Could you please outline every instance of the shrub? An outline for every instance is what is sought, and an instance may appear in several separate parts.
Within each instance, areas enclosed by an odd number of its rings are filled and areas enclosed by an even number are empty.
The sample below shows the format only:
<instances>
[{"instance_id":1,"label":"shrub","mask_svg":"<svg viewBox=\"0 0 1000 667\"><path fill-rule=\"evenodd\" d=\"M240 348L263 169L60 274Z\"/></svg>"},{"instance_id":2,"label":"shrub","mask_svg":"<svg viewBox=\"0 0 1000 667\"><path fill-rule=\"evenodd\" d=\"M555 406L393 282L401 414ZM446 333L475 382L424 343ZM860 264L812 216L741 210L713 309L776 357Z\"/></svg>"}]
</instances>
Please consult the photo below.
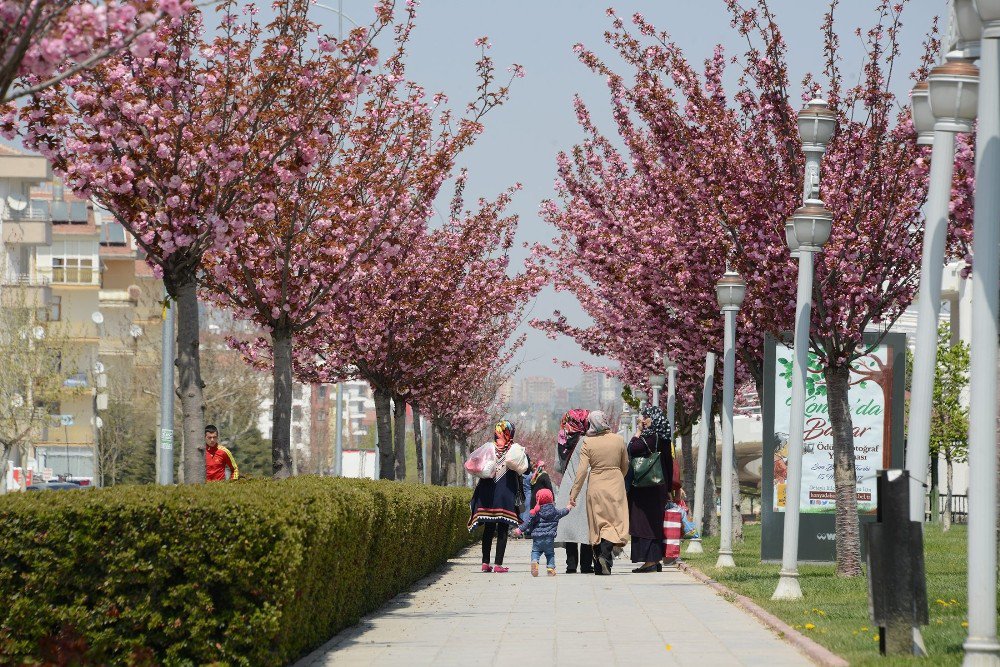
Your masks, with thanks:
<instances>
[{"instance_id":1,"label":"shrub","mask_svg":"<svg viewBox=\"0 0 1000 667\"><path fill-rule=\"evenodd\" d=\"M175 487L126 486L93 491L17 494L0 498L0 653L2 664L58 661L58 653L78 664L198 664L281 665L307 652L434 569L471 540L467 530L469 491L386 482L309 477L280 481L271 480Z\"/></svg>"}]
</instances>

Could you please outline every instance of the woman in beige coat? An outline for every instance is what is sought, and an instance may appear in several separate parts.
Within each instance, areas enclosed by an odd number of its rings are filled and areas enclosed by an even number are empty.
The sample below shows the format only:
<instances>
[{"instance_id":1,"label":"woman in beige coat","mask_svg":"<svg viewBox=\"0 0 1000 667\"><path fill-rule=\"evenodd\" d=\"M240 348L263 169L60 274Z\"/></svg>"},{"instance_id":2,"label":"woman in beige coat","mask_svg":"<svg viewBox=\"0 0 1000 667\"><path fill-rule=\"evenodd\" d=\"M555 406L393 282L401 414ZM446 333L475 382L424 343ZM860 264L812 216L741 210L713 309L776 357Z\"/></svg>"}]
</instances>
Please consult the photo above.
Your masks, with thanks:
<instances>
[{"instance_id":1,"label":"woman in beige coat","mask_svg":"<svg viewBox=\"0 0 1000 667\"><path fill-rule=\"evenodd\" d=\"M624 479L629 467L629 460L624 441L620 435L611 432L604 412L596 411L589 414L590 429L582 445L577 475L570 493L570 505L575 506L577 497L585 481L589 479L586 500L590 539L593 545L598 566L596 574L610 575L614 546L622 547L628 542L629 524L627 500Z\"/></svg>"}]
</instances>

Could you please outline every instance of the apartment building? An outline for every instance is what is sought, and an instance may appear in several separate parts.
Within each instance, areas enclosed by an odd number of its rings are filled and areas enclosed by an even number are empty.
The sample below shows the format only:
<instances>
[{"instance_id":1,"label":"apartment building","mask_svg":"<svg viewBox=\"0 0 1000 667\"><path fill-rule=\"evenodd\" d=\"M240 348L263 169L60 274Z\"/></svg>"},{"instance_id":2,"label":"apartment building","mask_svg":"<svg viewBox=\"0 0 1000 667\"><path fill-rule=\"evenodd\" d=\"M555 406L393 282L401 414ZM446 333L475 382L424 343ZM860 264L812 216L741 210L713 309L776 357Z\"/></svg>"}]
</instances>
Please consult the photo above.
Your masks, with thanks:
<instances>
[{"instance_id":1,"label":"apartment building","mask_svg":"<svg viewBox=\"0 0 1000 667\"><path fill-rule=\"evenodd\" d=\"M312 386L294 381L292 388L291 439L290 439L293 473L309 471L312 464L310 446L310 437L312 429ZM268 390L259 408L258 419L258 428L263 437L268 440L272 439L272 426L273 394L269 384Z\"/></svg>"},{"instance_id":2,"label":"apartment building","mask_svg":"<svg viewBox=\"0 0 1000 667\"><path fill-rule=\"evenodd\" d=\"M334 468L333 456L336 430L337 384L317 384L311 385L295 382L293 386L293 396L291 422L291 446L294 470L298 473L331 474ZM374 401L370 385L362 381L343 382L343 405L342 442L344 449L364 449L373 447ZM272 435L272 402L269 392L259 408L258 427L264 438L270 439Z\"/></svg>"},{"instance_id":3,"label":"apartment building","mask_svg":"<svg viewBox=\"0 0 1000 667\"><path fill-rule=\"evenodd\" d=\"M143 358L140 342L144 336L159 335L161 284L152 274L130 236L111 214L89 201L73 196L52 173L45 159L0 146L0 218L3 246L3 273L0 284L4 307L31 307L63 344L59 371L65 391L57 405L51 406L53 419L30 446L27 466L43 477L66 477L99 483L95 448L102 423L100 413L108 407L107 381L119 371L135 372L135 365L157 368L158 360Z\"/></svg>"}]
</instances>

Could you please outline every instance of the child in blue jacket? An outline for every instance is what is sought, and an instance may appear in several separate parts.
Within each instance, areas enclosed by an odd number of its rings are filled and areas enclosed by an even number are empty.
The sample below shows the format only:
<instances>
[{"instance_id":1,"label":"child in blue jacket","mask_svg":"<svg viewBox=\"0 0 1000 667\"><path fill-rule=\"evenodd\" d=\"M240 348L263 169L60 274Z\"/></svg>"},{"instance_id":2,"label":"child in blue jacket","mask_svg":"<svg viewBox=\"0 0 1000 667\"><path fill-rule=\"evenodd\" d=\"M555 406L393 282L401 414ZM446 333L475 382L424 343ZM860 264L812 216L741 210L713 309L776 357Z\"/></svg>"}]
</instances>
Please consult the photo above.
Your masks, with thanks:
<instances>
[{"instance_id":1,"label":"child in blue jacket","mask_svg":"<svg viewBox=\"0 0 1000 667\"><path fill-rule=\"evenodd\" d=\"M530 512L531 516L514 531L514 536L519 536L524 533L530 531L532 539L531 568L532 576L538 577L539 562L541 555L545 555L547 562L547 576L556 576L554 546L554 542L559 520L569 514L570 508L558 509L554 506L554 498L551 490L543 488L538 490L536 496L537 504Z\"/></svg>"}]
</instances>

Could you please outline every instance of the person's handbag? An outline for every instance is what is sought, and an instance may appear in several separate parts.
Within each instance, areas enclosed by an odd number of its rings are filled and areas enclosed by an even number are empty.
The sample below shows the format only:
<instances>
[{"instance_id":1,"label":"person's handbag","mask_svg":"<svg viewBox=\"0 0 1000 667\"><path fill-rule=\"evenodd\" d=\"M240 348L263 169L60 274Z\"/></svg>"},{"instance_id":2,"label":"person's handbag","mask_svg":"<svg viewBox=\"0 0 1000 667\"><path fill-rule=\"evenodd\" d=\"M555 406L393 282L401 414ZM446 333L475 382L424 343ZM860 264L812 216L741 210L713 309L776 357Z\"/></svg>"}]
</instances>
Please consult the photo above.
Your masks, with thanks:
<instances>
[{"instance_id":1,"label":"person's handbag","mask_svg":"<svg viewBox=\"0 0 1000 667\"><path fill-rule=\"evenodd\" d=\"M646 456L635 456L630 463L632 486L636 488L643 488L660 486L665 483L662 467L657 434L657 450L651 453L647 447Z\"/></svg>"},{"instance_id":2,"label":"person's handbag","mask_svg":"<svg viewBox=\"0 0 1000 667\"><path fill-rule=\"evenodd\" d=\"M523 474L528 471L529 463L528 457L524 447L516 443L512 443L507 451L505 458L505 463L507 468L519 474Z\"/></svg>"},{"instance_id":3,"label":"person's handbag","mask_svg":"<svg viewBox=\"0 0 1000 667\"><path fill-rule=\"evenodd\" d=\"M497 463L494 443L488 442L473 451L469 458L465 463L465 470L474 476L483 479L492 477L496 469Z\"/></svg>"},{"instance_id":4,"label":"person's handbag","mask_svg":"<svg viewBox=\"0 0 1000 667\"><path fill-rule=\"evenodd\" d=\"M520 518L527 510L526 504L527 506L526 496L524 486L524 480L519 478L515 493L515 511Z\"/></svg>"}]
</instances>

